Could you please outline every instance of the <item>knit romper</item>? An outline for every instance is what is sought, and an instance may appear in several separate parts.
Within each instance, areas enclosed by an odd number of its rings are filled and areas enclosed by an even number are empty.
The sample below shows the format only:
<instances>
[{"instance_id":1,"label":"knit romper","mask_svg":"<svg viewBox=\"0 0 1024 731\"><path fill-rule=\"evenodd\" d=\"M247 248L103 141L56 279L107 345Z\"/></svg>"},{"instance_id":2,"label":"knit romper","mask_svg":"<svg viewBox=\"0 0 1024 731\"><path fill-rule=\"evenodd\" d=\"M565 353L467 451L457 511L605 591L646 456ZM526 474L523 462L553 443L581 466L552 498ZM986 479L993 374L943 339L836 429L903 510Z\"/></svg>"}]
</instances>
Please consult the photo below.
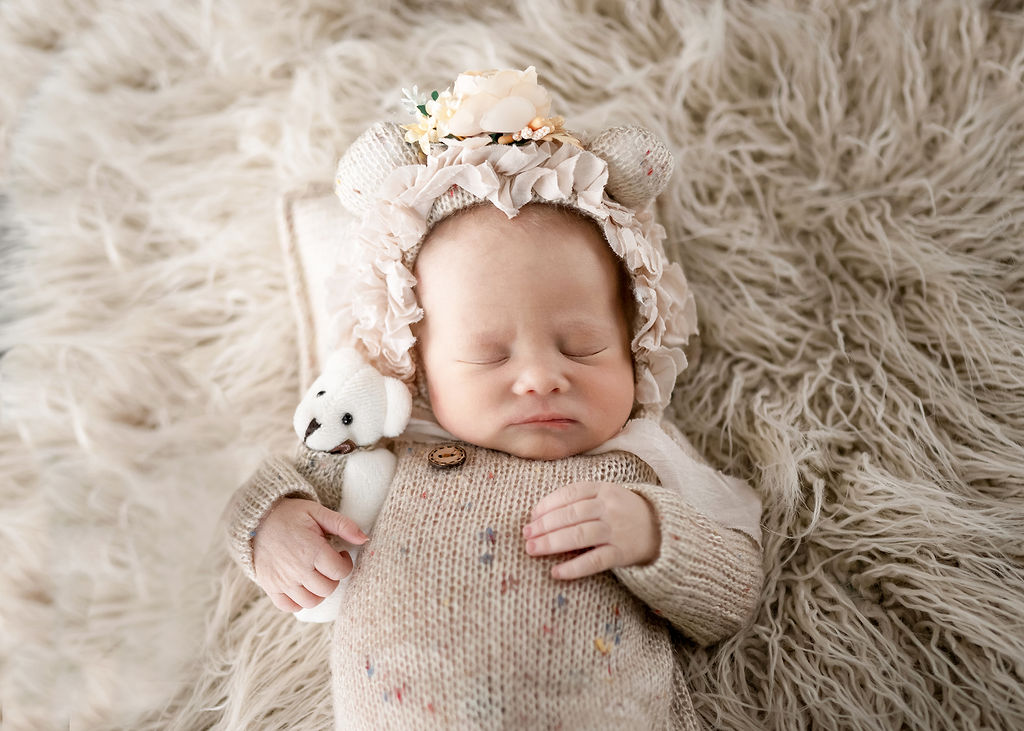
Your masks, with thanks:
<instances>
[{"instance_id":1,"label":"knit romper","mask_svg":"<svg viewBox=\"0 0 1024 731\"><path fill-rule=\"evenodd\" d=\"M538 729L646 729L697 728L695 715L675 657L668 621L699 642L710 642L737 631L753 609L761 579L759 550L747 536L721 528L658 484L652 470L634 455L620 452L547 461L528 460L462 443L468 457L461 466L445 469L432 466L427 457L434 444L399 442L393 446L399 461L391 490L347 585L345 600L333 631L331 670L337 727L362 729L477 728ZM652 502L662 531L660 557L649 565L624 568L570 581L552 579L549 569L569 556L534 557L526 554L522 530L534 505L545 495L566 484L588 480L620 483ZM252 578L251 550L241 531L254 519L244 509L286 494L337 506L343 457L301 448L293 466L281 458L270 459L240 492L236 505L235 555Z\"/></svg>"}]
</instances>

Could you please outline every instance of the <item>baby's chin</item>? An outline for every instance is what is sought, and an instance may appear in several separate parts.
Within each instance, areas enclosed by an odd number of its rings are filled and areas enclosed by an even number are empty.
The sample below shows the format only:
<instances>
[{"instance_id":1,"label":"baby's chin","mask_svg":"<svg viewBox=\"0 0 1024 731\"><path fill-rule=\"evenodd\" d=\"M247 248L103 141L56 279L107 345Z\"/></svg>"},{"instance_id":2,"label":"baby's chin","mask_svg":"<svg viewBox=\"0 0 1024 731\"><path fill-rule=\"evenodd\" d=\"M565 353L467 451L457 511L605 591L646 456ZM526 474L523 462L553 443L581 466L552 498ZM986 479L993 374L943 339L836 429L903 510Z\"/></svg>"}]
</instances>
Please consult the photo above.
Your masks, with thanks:
<instances>
[{"instance_id":1,"label":"baby's chin","mask_svg":"<svg viewBox=\"0 0 1024 731\"><path fill-rule=\"evenodd\" d=\"M581 454L600 446L621 429L608 428L600 431L591 426L577 422L569 426L555 427L504 426L488 433L483 433L478 429L458 429L459 425L447 426L442 422L452 435L473 445L502 452L525 459L542 460L554 460Z\"/></svg>"},{"instance_id":2,"label":"baby's chin","mask_svg":"<svg viewBox=\"0 0 1024 731\"><path fill-rule=\"evenodd\" d=\"M552 445L533 445L526 447L518 447L502 450L514 456L526 459L550 461L572 456L586 451L590 448L576 449L563 445Z\"/></svg>"},{"instance_id":3,"label":"baby's chin","mask_svg":"<svg viewBox=\"0 0 1024 731\"><path fill-rule=\"evenodd\" d=\"M543 433L533 433L529 434L519 434L509 438L495 440L493 445L483 445L524 459L545 460L555 460L580 454L595 448L605 441L592 435L575 435L567 436Z\"/></svg>"}]
</instances>

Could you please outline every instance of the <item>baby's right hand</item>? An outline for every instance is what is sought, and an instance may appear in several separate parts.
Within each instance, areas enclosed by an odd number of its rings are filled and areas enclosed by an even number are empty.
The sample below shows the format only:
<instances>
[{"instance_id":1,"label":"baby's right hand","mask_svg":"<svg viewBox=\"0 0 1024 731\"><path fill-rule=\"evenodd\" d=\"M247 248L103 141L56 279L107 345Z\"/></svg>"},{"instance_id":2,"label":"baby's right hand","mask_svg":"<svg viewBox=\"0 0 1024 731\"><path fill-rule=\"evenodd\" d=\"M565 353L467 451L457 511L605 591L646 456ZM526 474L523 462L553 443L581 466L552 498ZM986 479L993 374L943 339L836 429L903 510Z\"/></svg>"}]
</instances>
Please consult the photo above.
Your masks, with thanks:
<instances>
[{"instance_id":1,"label":"baby's right hand","mask_svg":"<svg viewBox=\"0 0 1024 731\"><path fill-rule=\"evenodd\" d=\"M340 580L351 572L353 565L348 553L336 551L328 541L327 534L336 535L353 544L362 545L368 538L353 520L312 500L284 498L272 507L261 523L252 541L254 566L258 584L268 594L275 606L283 611L292 612L317 605L334 590Z\"/></svg>"}]
</instances>

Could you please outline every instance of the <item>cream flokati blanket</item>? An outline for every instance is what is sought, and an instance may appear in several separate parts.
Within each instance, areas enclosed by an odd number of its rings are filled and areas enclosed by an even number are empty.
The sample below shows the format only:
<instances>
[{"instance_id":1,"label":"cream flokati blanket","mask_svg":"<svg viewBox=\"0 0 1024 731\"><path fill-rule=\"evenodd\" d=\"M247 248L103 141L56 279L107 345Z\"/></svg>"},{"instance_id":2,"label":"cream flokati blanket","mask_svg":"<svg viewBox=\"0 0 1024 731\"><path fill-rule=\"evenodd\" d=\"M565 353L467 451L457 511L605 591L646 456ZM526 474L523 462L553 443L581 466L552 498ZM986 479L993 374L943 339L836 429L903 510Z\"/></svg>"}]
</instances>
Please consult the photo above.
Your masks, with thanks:
<instances>
[{"instance_id":1,"label":"cream flokati blanket","mask_svg":"<svg viewBox=\"0 0 1024 731\"><path fill-rule=\"evenodd\" d=\"M337 154L374 120L401 118L401 87L444 88L463 69L535 65L570 128L641 122L671 142L678 171L658 206L671 254L683 264L698 301L702 354L678 387L673 405L677 423L716 466L750 480L763 497L767 581L754 625L720 646L684 654L697 711L715 728L1024 728L1024 13L1012 2L614 2L522 0L506 11L481 2L245 2L157 3L7 0L0 4L0 162L4 195L0 415L0 710L3 728L325 728L332 719L325 685L327 629L300 625L272 608L223 558L216 519L232 491L267 452L291 449L290 415L299 393L296 342L275 229L274 202L286 190L331 180Z\"/></svg>"}]
</instances>

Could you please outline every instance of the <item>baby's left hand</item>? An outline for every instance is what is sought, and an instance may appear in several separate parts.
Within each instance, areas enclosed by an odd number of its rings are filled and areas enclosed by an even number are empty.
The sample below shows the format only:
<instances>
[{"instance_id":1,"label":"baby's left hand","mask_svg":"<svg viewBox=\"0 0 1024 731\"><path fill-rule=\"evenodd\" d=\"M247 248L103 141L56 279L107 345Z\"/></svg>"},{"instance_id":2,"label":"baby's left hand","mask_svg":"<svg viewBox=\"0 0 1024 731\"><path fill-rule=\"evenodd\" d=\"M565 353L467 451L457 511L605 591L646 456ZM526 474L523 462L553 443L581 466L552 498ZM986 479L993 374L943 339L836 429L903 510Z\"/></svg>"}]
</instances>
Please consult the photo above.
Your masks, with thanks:
<instances>
[{"instance_id":1,"label":"baby's left hand","mask_svg":"<svg viewBox=\"0 0 1024 731\"><path fill-rule=\"evenodd\" d=\"M529 522L523 529L527 554L538 556L590 549L584 553L552 567L552 577L558 579L573 579L596 574L611 568L649 563L658 557L660 542L660 530L654 510L645 498L617 484L601 482L580 482L567 485L546 496L533 509Z\"/></svg>"}]
</instances>

